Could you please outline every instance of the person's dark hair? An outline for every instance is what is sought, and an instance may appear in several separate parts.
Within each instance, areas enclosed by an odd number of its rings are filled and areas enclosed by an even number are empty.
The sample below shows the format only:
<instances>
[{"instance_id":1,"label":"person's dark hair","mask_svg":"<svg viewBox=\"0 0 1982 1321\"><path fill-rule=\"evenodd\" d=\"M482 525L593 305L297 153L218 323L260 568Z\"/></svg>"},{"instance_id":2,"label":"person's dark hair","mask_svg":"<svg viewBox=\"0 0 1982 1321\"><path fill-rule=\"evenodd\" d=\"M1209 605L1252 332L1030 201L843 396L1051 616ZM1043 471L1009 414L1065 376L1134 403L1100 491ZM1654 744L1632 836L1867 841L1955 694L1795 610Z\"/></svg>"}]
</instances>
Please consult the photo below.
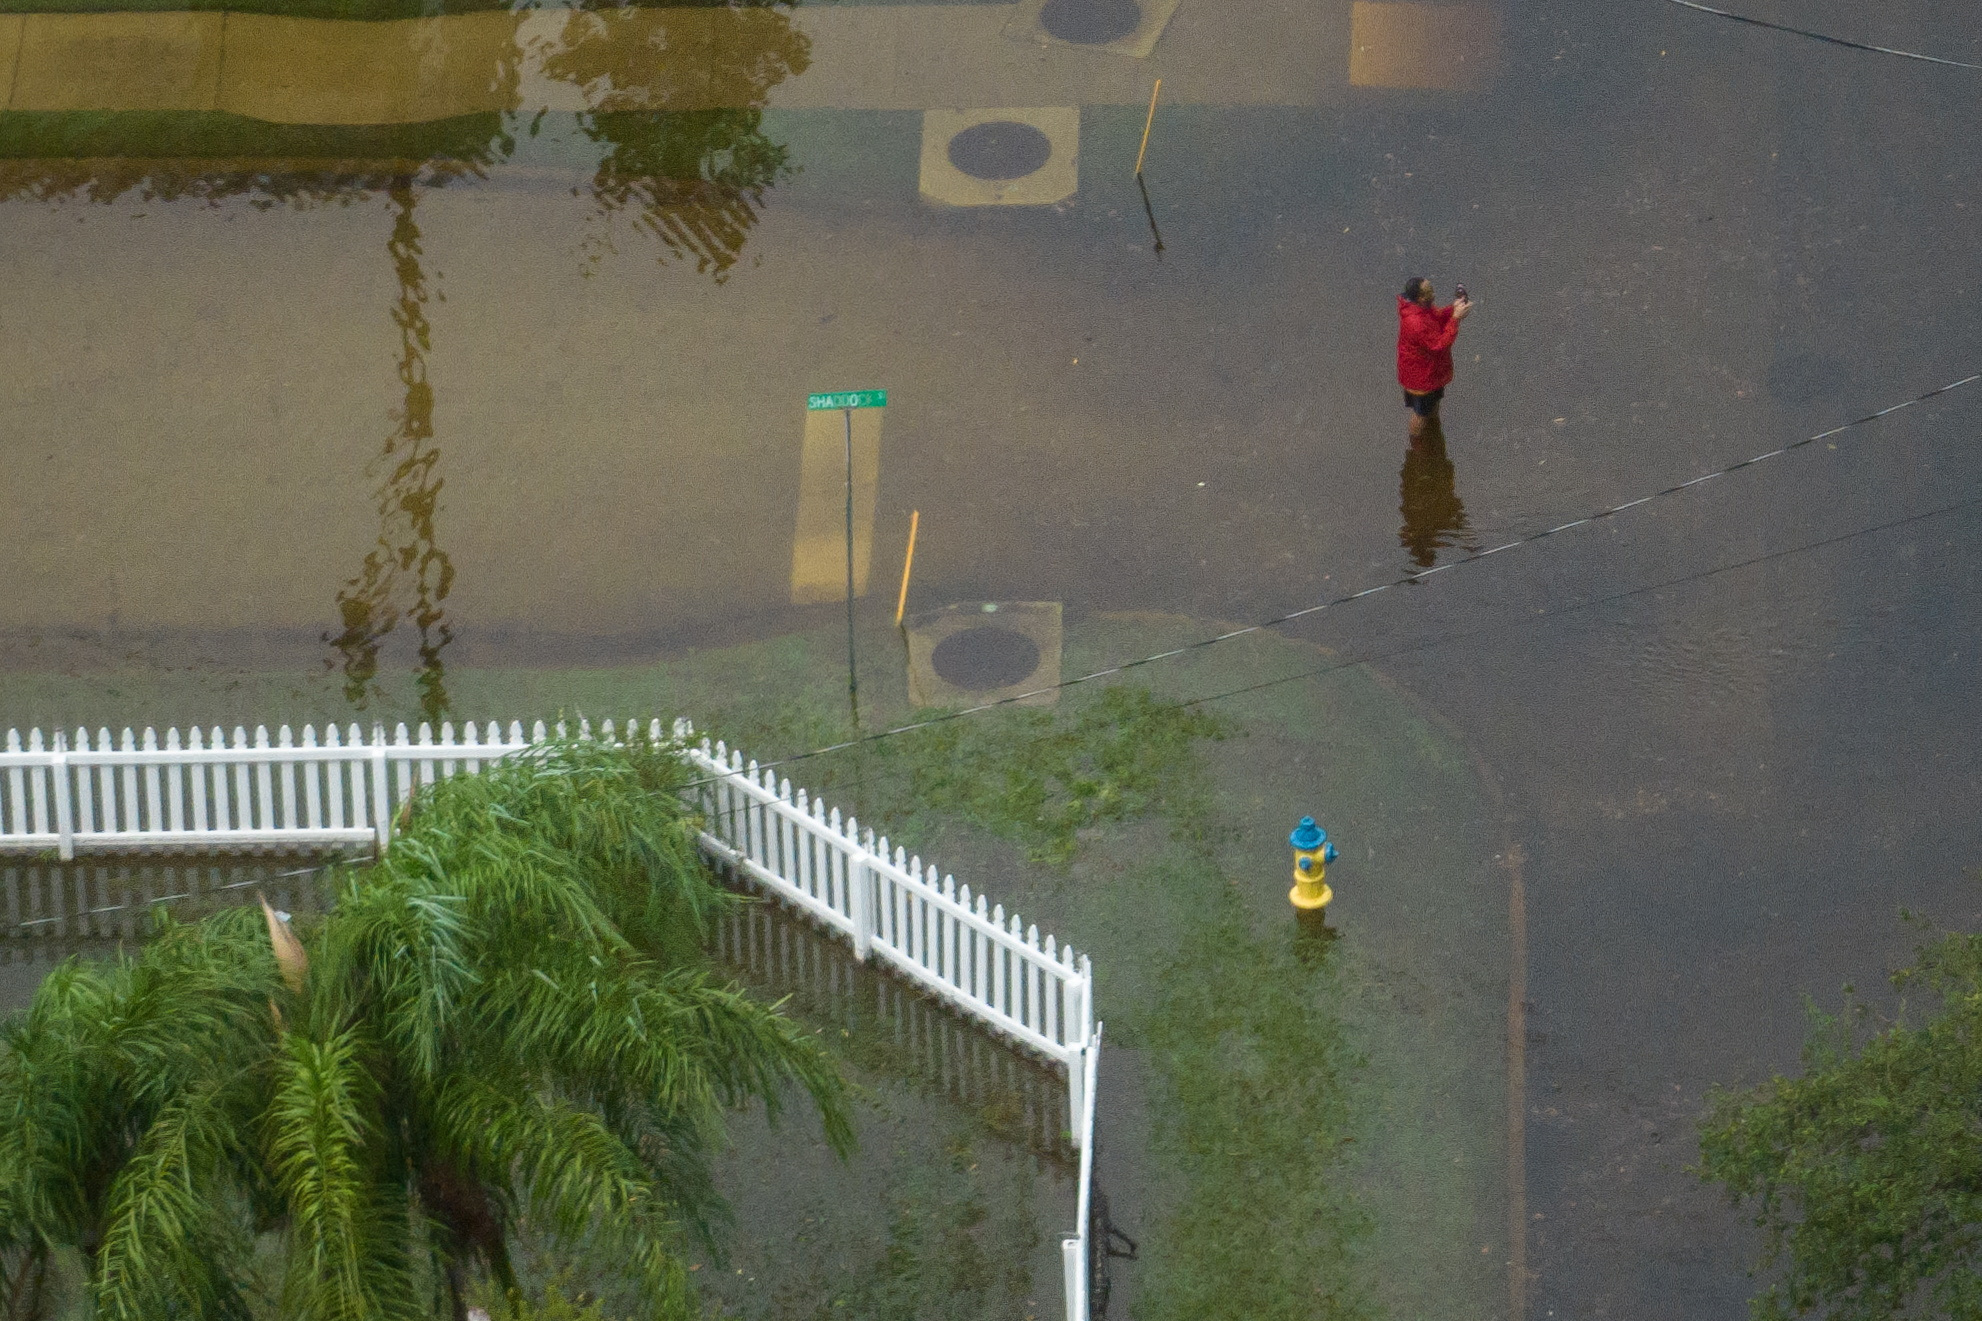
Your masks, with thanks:
<instances>
[{"instance_id":1,"label":"person's dark hair","mask_svg":"<svg viewBox=\"0 0 1982 1321\"><path fill-rule=\"evenodd\" d=\"M1404 286L1403 295L1407 300L1414 301L1418 300L1426 283L1425 277L1415 276L1407 280Z\"/></svg>"}]
</instances>

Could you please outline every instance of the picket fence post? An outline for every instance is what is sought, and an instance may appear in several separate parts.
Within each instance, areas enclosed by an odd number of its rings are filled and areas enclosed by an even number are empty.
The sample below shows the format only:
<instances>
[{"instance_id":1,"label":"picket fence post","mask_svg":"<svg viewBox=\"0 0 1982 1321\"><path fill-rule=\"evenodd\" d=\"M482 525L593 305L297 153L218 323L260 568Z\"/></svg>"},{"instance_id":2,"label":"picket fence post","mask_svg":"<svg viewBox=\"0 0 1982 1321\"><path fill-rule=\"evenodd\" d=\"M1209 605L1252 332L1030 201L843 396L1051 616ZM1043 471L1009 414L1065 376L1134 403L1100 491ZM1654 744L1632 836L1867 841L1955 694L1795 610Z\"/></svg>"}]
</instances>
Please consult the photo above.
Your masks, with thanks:
<instances>
[{"instance_id":1,"label":"picket fence post","mask_svg":"<svg viewBox=\"0 0 1982 1321\"><path fill-rule=\"evenodd\" d=\"M874 902L874 877L869 862L870 854L858 843L858 828L854 818L848 818L846 831L843 837L847 846L847 879L851 888L849 909L854 926L853 947L857 959L862 962L869 961L875 925Z\"/></svg>"},{"instance_id":2,"label":"picket fence post","mask_svg":"<svg viewBox=\"0 0 1982 1321\"><path fill-rule=\"evenodd\" d=\"M72 861L75 854L75 826L71 797L68 769L66 732L59 728L54 733L51 767L59 860Z\"/></svg>"},{"instance_id":3,"label":"picket fence post","mask_svg":"<svg viewBox=\"0 0 1982 1321\"><path fill-rule=\"evenodd\" d=\"M1085 1096L1088 1080L1089 1048L1084 1048L1068 1061L1067 1071L1070 1118L1069 1128L1075 1149L1080 1150L1084 1146L1083 1118L1085 1106Z\"/></svg>"},{"instance_id":4,"label":"picket fence post","mask_svg":"<svg viewBox=\"0 0 1982 1321\"><path fill-rule=\"evenodd\" d=\"M375 722L372 735L371 762L372 799L377 852L382 856L390 842L392 810L389 800L387 781L386 741L383 723Z\"/></svg>"},{"instance_id":5,"label":"picket fence post","mask_svg":"<svg viewBox=\"0 0 1982 1321\"><path fill-rule=\"evenodd\" d=\"M1062 1240L1067 1321L1088 1321L1086 1304L1085 1269L1086 1242L1084 1232L1080 1237Z\"/></svg>"}]
</instances>

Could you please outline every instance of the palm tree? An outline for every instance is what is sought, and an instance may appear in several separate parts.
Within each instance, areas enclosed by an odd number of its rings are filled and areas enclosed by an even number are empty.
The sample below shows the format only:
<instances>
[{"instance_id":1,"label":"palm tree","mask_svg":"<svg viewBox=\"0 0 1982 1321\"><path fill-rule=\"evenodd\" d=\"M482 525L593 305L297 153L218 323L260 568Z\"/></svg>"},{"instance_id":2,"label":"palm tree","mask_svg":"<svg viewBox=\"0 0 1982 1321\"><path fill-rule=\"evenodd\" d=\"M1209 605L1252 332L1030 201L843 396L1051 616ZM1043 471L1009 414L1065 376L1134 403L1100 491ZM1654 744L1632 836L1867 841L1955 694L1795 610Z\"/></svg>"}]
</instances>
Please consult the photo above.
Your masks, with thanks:
<instances>
[{"instance_id":1,"label":"palm tree","mask_svg":"<svg viewBox=\"0 0 1982 1321\"><path fill-rule=\"evenodd\" d=\"M728 901L698 858L678 760L663 746L568 743L421 791L407 827L376 864L343 877L328 915L291 924L237 910L191 925L166 924L135 958L63 965L0 1036L0 1299L10 1319L40 1316L52 1257L66 1248L80 1254L98 1315L111 1319L291 1317L335 1321L449 1314L462 1321L473 1274L515 1290L510 1248L522 1226L617 1262L659 1318L689 1316L696 1308L680 1253L689 1242L712 1248L725 1211L707 1171L727 1110L759 1100L774 1113L795 1086L811 1096L838 1151L852 1144L843 1084L825 1051L792 1020L711 977L699 951L710 918ZM279 1282L260 1284L256 1255L278 1262Z\"/></svg>"}]
</instances>

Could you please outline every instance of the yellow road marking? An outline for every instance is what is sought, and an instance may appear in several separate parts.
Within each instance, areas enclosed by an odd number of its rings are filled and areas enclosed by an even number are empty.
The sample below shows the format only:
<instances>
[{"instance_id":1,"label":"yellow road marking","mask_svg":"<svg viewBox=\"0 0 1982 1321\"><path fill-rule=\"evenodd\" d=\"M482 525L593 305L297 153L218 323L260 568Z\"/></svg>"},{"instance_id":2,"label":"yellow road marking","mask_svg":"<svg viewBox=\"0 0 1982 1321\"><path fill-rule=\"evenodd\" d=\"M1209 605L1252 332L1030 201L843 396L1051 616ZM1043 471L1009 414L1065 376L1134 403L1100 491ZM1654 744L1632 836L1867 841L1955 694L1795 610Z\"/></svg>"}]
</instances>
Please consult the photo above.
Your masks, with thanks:
<instances>
[{"instance_id":1,"label":"yellow road marking","mask_svg":"<svg viewBox=\"0 0 1982 1321\"><path fill-rule=\"evenodd\" d=\"M226 15L218 13L83 13L26 15L20 31L18 62L9 103L15 108L56 111L213 110Z\"/></svg>"},{"instance_id":2,"label":"yellow road marking","mask_svg":"<svg viewBox=\"0 0 1982 1321\"><path fill-rule=\"evenodd\" d=\"M1499 15L1495 9L1476 4L1374 3L1356 0L1352 8L1349 83L1356 86L1450 90L1479 90L1497 75L1500 63Z\"/></svg>"},{"instance_id":3,"label":"yellow road marking","mask_svg":"<svg viewBox=\"0 0 1982 1321\"><path fill-rule=\"evenodd\" d=\"M846 438L844 414L838 411L807 411L804 429L791 578L791 600L798 605L846 600ZM877 494L882 409L870 408L852 412L854 595L866 593L870 565Z\"/></svg>"},{"instance_id":4,"label":"yellow road marking","mask_svg":"<svg viewBox=\"0 0 1982 1321\"><path fill-rule=\"evenodd\" d=\"M901 625L905 611L919 520L919 510L912 510L903 574L895 621L897 626Z\"/></svg>"},{"instance_id":5,"label":"yellow road marking","mask_svg":"<svg viewBox=\"0 0 1982 1321\"><path fill-rule=\"evenodd\" d=\"M4 100L0 100L0 105L10 104L17 75L25 21L25 16L21 15L0 16L0 93L4 93Z\"/></svg>"}]
</instances>

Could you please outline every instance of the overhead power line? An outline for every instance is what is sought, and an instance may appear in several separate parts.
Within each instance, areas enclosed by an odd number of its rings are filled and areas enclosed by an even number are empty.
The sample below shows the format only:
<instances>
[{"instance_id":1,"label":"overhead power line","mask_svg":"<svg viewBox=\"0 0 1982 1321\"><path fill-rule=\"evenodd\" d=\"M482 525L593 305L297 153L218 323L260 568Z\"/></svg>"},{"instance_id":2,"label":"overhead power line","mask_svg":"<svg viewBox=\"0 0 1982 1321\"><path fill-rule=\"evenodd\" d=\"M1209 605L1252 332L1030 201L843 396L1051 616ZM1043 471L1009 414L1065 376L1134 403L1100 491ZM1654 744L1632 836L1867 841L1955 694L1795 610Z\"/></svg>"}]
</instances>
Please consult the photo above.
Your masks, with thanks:
<instances>
[{"instance_id":1,"label":"overhead power line","mask_svg":"<svg viewBox=\"0 0 1982 1321\"><path fill-rule=\"evenodd\" d=\"M1852 49L1884 54L1951 67L1982 70L1982 64L1970 63L1855 41L1730 12L1699 3L1695 0L1669 0L1676 5L1741 23L1800 36L1822 42Z\"/></svg>"},{"instance_id":2,"label":"overhead power line","mask_svg":"<svg viewBox=\"0 0 1982 1321\"><path fill-rule=\"evenodd\" d=\"M1306 679L1428 651L1477 638L1518 631L1610 605L1871 536L1982 505L1980 496L1853 530L1555 608L1462 631L1443 634L1382 651L1368 652L1243 686L1180 701L1179 707L1199 706ZM755 763L760 770L859 746L862 740ZM915 773L909 768L865 772L860 783L866 786L898 782ZM1023 741L1032 742L1058 736L1047 730ZM932 720L901 728L902 733L940 722ZM714 782L711 778L687 781L687 789ZM894 731L871 736L876 739L890 736Z\"/></svg>"},{"instance_id":3,"label":"overhead power line","mask_svg":"<svg viewBox=\"0 0 1982 1321\"><path fill-rule=\"evenodd\" d=\"M1183 707L1204 704L1343 669L1425 651L1477 637L1502 632L1550 620L1767 563L1920 522L1982 504L1981 496L1886 522L1637 587L1520 618L1457 633L1451 633L1379 653L1333 662L1327 665L1182 702Z\"/></svg>"},{"instance_id":4,"label":"overhead power line","mask_svg":"<svg viewBox=\"0 0 1982 1321\"><path fill-rule=\"evenodd\" d=\"M1419 583L1432 576L1574 529L1691 489L1884 418L1982 379L1982 373L1976 373L1816 434L1594 513L1386 582L1171 649L1119 663L1050 685L926 718L771 761L758 763L760 767L783 765L828 754L1011 705L1260 632L1395 588Z\"/></svg>"}]
</instances>

